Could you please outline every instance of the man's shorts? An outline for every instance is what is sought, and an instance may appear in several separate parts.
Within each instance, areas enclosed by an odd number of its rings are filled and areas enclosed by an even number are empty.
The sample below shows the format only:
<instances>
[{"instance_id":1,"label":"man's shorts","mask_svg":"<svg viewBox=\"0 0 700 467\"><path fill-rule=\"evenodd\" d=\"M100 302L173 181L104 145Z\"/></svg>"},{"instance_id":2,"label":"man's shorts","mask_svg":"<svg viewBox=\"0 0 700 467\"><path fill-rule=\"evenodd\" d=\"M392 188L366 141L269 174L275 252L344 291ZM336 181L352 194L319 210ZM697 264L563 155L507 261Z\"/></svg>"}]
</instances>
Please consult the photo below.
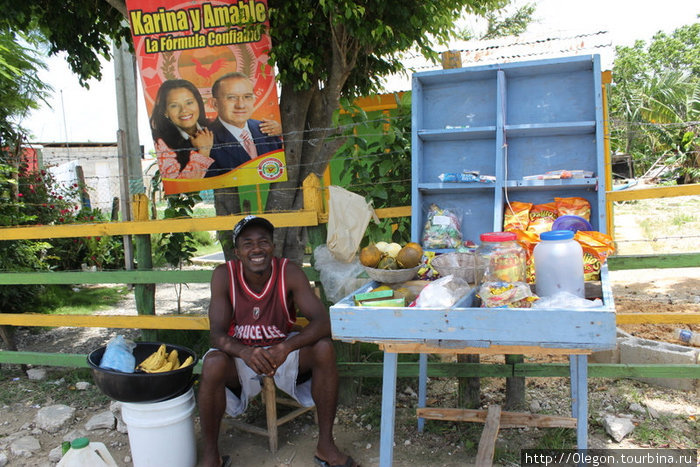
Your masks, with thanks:
<instances>
[{"instance_id":1,"label":"man's shorts","mask_svg":"<svg viewBox=\"0 0 700 467\"><path fill-rule=\"evenodd\" d=\"M304 407L312 407L314 402L311 396L311 378L299 384L297 382L299 363L299 350L295 350L289 354L285 361L275 372L274 379L276 386L295 400ZM241 386L241 397L236 396L230 389L226 388L226 413L234 417L244 413L248 405L248 401L261 392L262 376L257 374L239 358L234 358ZM219 349L211 348L206 352L204 359L209 352Z\"/></svg>"}]
</instances>

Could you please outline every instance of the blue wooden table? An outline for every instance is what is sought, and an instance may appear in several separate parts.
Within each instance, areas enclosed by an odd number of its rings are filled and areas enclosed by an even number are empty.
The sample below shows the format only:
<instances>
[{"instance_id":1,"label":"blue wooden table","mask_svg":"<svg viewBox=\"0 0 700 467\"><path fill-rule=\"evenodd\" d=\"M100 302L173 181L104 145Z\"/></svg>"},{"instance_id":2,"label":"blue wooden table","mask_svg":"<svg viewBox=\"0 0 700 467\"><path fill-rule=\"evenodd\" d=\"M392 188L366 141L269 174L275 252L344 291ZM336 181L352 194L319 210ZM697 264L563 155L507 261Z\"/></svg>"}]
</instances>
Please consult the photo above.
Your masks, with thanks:
<instances>
[{"instance_id":1,"label":"blue wooden table","mask_svg":"<svg viewBox=\"0 0 700 467\"><path fill-rule=\"evenodd\" d=\"M593 351L615 348L615 318L614 305L607 278L607 268L601 269L603 306L595 308L558 309L478 308L469 305L476 303L473 291L450 309L394 307L362 307L354 305L352 295L367 292L380 284L370 282L330 308L333 339L349 342L356 341L378 343L384 352L380 447L380 467L392 466L396 392L397 362L399 353L421 353L419 381L419 407L426 407L427 353L498 354L564 354L570 356L572 414L577 420L577 448L587 448L587 355Z\"/></svg>"}]
</instances>

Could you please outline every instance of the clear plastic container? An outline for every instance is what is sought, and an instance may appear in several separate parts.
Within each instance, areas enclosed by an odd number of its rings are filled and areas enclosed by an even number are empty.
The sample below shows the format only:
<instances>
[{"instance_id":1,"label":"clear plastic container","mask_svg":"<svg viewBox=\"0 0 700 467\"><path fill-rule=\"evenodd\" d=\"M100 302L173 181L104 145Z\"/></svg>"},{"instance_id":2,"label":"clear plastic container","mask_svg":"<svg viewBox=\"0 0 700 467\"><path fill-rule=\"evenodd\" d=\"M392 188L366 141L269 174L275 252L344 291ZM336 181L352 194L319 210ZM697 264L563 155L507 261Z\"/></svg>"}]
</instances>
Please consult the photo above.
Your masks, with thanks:
<instances>
[{"instance_id":1,"label":"clear plastic container","mask_svg":"<svg viewBox=\"0 0 700 467\"><path fill-rule=\"evenodd\" d=\"M559 292L568 292L585 299L585 293L582 246L574 240L574 232L567 230L556 230L539 234L541 242L536 245L533 252L534 258L536 282L536 293L540 296L552 296Z\"/></svg>"},{"instance_id":2,"label":"clear plastic container","mask_svg":"<svg viewBox=\"0 0 700 467\"><path fill-rule=\"evenodd\" d=\"M481 244L476 250L475 264L476 270L475 279L478 285L487 282L525 282L526 252L517 242L515 233L509 232L491 232L480 235Z\"/></svg>"},{"instance_id":3,"label":"clear plastic container","mask_svg":"<svg viewBox=\"0 0 700 467\"><path fill-rule=\"evenodd\" d=\"M63 456L56 467L118 467L113 458L104 444L100 442L90 442L88 438L84 437L73 440L70 444L70 448Z\"/></svg>"},{"instance_id":4,"label":"clear plastic container","mask_svg":"<svg viewBox=\"0 0 700 467\"><path fill-rule=\"evenodd\" d=\"M675 338L685 344L696 346L700 347L700 334L694 332L690 330L684 329L675 329L674 334Z\"/></svg>"}]
</instances>

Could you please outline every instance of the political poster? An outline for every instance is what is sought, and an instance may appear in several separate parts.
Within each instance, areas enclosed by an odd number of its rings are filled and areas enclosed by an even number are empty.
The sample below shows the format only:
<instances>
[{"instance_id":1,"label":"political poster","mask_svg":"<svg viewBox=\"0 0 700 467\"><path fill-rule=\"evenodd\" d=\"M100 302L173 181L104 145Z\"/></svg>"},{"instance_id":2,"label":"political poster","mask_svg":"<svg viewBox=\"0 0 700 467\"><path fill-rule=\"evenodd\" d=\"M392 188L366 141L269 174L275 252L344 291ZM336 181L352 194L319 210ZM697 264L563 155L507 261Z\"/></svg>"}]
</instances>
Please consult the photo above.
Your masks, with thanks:
<instances>
[{"instance_id":1,"label":"political poster","mask_svg":"<svg viewBox=\"0 0 700 467\"><path fill-rule=\"evenodd\" d=\"M287 180L286 166L274 69L267 63L271 42L268 32L269 14L267 0L215 0L206 2L175 0L127 0L126 4L159 168L165 193L169 194L235 186L262 184Z\"/></svg>"}]
</instances>

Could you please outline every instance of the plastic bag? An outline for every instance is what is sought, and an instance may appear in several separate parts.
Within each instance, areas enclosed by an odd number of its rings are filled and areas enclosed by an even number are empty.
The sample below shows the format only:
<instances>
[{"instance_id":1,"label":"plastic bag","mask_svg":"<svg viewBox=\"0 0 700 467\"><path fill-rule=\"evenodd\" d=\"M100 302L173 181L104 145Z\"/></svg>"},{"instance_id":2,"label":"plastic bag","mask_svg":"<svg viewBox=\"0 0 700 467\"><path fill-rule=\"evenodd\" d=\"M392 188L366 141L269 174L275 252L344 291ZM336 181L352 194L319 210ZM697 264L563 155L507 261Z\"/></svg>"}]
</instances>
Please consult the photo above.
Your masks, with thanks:
<instances>
[{"instance_id":1,"label":"plastic bag","mask_svg":"<svg viewBox=\"0 0 700 467\"><path fill-rule=\"evenodd\" d=\"M452 275L448 275L430 283L423 288L416 300L415 306L419 308L426 308L430 307L443 308L449 308L470 291L470 287L468 283L460 278Z\"/></svg>"},{"instance_id":2,"label":"plastic bag","mask_svg":"<svg viewBox=\"0 0 700 467\"><path fill-rule=\"evenodd\" d=\"M126 340L122 335L118 335L108 341L106 348L99 365L102 368L114 370L129 373L133 373L135 369L135 359L133 352L136 345L132 340Z\"/></svg>"},{"instance_id":3,"label":"plastic bag","mask_svg":"<svg viewBox=\"0 0 700 467\"><path fill-rule=\"evenodd\" d=\"M430 249L457 248L462 242L461 223L460 217L454 210L441 208L435 204L431 204L428 210L422 241L423 248Z\"/></svg>"},{"instance_id":4,"label":"plastic bag","mask_svg":"<svg viewBox=\"0 0 700 467\"><path fill-rule=\"evenodd\" d=\"M346 263L353 261L370 220L374 214L373 208L367 203L363 197L337 186L330 186L329 217L327 229L327 247L337 260Z\"/></svg>"},{"instance_id":5,"label":"plastic bag","mask_svg":"<svg viewBox=\"0 0 700 467\"><path fill-rule=\"evenodd\" d=\"M323 244L315 248L314 253L314 268L320 272L320 278L327 299L333 302L338 301L358 288L368 281L368 279L358 279L357 276L365 270L357 258L349 263L338 261L330 251L327 245Z\"/></svg>"},{"instance_id":6,"label":"plastic bag","mask_svg":"<svg viewBox=\"0 0 700 467\"><path fill-rule=\"evenodd\" d=\"M562 291L548 297L541 297L537 302L533 303L532 308L589 308L602 307L603 303L600 299L590 300L585 299L566 291Z\"/></svg>"}]
</instances>

